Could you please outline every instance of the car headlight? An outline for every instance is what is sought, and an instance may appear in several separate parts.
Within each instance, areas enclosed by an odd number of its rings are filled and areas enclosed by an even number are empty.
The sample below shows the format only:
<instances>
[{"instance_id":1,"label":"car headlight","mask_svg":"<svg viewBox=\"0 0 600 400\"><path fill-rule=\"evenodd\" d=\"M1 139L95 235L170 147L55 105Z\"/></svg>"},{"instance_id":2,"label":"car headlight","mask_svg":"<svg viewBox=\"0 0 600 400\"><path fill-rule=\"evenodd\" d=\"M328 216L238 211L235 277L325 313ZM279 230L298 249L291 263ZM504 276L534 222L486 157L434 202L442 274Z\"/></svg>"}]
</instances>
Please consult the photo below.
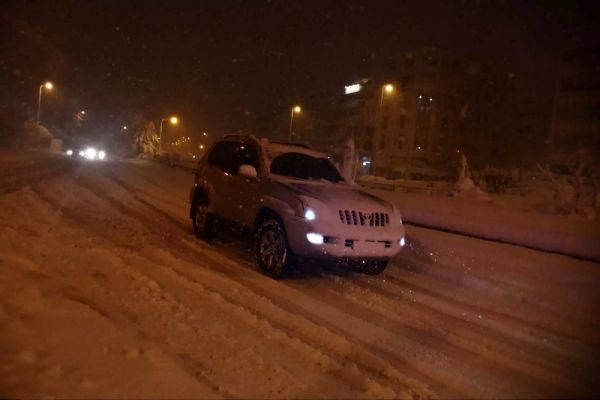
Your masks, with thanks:
<instances>
[{"instance_id":1,"label":"car headlight","mask_svg":"<svg viewBox=\"0 0 600 400\"><path fill-rule=\"evenodd\" d=\"M405 244L405 239L406 238L402 237L399 242L399 243L402 248Z\"/></svg>"},{"instance_id":2,"label":"car headlight","mask_svg":"<svg viewBox=\"0 0 600 400\"><path fill-rule=\"evenodd\" d=\"M105 151L102 151L102 150L98 152L98 157L101 161L102 160L104 159L106 155Z\"/></svg>"},{"instance_id":3,"label":"car headlight","mask_svg":"<svg viewBox=\"0 0 600 400\"><path fill-rule=\"evenodd\" d=\"M306 220L311 221L316 219L316 215L314 211L311 208L307 207L304 212L304 216Z\"/></svg>"},{"instance_id":4,"label":"car headlight","mask_svg":"<svg viewBox=\"0 0 600 400\"><path fill-rule=\"evenodd\" d=\"M319 244L323 244L324 242L324 237L323 235L318 233L311 232L306 234L307 239L310 243L318 245Z\"/></svg>"},{"instance_id":5,"label":"car headlight","mask_svg":"<svg viewBox=\"0 0 600 400\"><path fill-rule=\"evenodd\" d=\"M67 155L70 156L74 153L73 152L71 149L68 149L66 152Z\"/></svg>"},{"instance_id":6,"label":"car headlight","mask_svg":"<svg viewBox=\"0 0 600 400\"><path fill-rule=\"evenodd\" d=\"M91 160L95 159L97 155L97 151L96 149L92 147L88 147L85 151L85 156L86 158Z\"/></svg>"}]
</instances>

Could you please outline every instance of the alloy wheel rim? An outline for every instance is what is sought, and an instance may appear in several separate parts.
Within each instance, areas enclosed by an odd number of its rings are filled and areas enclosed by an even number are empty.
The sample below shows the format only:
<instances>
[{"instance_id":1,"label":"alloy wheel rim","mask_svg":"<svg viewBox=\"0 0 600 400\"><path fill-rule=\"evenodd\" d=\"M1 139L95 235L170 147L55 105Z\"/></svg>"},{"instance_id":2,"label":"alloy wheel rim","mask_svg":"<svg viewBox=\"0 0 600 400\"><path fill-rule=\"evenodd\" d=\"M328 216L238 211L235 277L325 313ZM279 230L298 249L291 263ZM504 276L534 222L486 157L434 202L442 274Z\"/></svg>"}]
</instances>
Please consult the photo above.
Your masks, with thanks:
<instances>
[{"instance_id":1,"label":"alloy wheel rim","mask_svg":"<svg viewBox=\"0 0 600 400\"><path fill-rule=\"evenodd\" d=\"M260 255L262 263L270 270L273 270L279 268L284 264L287 250L281 237L272 230L266 230L261 237L260 246Z\"/></svg>"},{"instance_id":2,"label":"alloy wheel rim","mask_svg":"<svg viewBox=\"0 0 600 400\"><path fill-rule=\"evenodd\" d=\"M195 216L195 224L197 229L201 230L205 227L206 223L206 211L204 207L200 205L197 208Z\"/></svg>"}]
</instances>

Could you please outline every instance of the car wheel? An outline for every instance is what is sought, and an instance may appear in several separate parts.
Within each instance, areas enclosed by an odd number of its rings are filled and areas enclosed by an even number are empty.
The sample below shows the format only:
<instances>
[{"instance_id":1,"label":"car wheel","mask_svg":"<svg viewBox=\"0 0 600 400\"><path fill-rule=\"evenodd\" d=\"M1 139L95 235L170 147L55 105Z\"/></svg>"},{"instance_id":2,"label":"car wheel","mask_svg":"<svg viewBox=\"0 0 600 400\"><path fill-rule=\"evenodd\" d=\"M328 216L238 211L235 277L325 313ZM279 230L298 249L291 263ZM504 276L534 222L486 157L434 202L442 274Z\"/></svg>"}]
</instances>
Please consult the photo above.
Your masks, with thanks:
<instances>
[{"instance_id":1,"label":"car wheel","mask_svg":"<svg viewBox=\"0 0 600 400\"><path fill-rule=\"evenodd\" d=\"M366 262L366 264L361 267L361 271L366 274L371 275L377 275L384 271L386 268L388 264L388 260L376 260L374 261L370 261Z\"/></svg>"},{"instance_id":2,"label":"car wheel","mask_svg":"<svg viewBox=\"0 0 600 400\"><path fill-rule=\"evenodd\" d=\"M194 234L199 238L203 240L209 240L214 237L215 231L214 217L208 212L208 205L204 202L196 202L195 207L193 214L192 223Z\"/></svg>"},{"instance_id":3,"label":"car wheel","mask_svg":"<svg viewBox=\"0 0 600 400\"><path fill-rule=\"evenodd\" d=\"M290 270L294 263L295 258L289 247L286 234L282 223L276 219L268 219L261 223L258 229L256 243L256 254L257 262L263 272L270 277L276 278L280 277Z\"/></svg>"}]
</instances>

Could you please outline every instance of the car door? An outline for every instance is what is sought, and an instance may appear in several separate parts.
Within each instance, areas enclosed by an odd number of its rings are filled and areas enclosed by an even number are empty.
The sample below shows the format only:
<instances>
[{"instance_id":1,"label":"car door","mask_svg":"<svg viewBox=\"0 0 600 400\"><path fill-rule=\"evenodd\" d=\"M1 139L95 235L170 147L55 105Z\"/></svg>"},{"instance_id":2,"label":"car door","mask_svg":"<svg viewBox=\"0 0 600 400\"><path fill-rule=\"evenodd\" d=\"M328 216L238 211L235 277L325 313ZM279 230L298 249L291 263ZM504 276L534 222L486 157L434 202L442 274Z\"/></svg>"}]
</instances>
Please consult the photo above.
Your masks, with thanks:
<instances>
[{"instance_id":1,"label":"car door","mask_svg":"<svg viewBox=\"0 0 600 400\"><path fill-rule=\"evenodd\" d=\"M232 176L231 182L235 189L231 194L231 198L234 208L231 210L233 219L241 225L250 227L253 226L255 216L260 205L260 186L261 182L260 174L261 168L258 150L255 144L251 142L240 142L235 150L236 154L236 174ZM257 170L258 176L254 179L242 176L237 173L240 165L251 165Z\"/></svg>"},{"instance_id":2,"label":"car door","mask_svg":"<svg viewBox=\"0 0 600 400\"><path fill-rule=\"evenodd\" d=\"M236 186L233 181L237 173L238 165L236 151L240 144L236 141L225 140L216 144L209 156L208 163L208 167L206 172L207 180L211 184L213 193L212 204L211 204L213 213L223 218L233 220L235 219L234 214L236 210L235 200L236 194Z\"/></svg>"}]
</instances>

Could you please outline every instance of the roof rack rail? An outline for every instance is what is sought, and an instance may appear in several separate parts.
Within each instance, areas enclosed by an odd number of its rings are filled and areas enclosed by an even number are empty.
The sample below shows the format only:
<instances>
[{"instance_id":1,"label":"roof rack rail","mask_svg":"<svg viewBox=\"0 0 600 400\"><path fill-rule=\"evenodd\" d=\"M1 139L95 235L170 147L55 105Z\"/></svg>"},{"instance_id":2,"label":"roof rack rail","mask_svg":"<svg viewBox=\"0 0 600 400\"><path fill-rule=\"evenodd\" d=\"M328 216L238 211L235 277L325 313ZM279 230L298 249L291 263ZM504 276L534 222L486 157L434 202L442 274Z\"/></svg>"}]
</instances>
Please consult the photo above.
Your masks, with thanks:
<instances>
[{"instance_id":1,"label":"roof rack rail","mask_svg":"<svg viewBox=\"0 0 600 400\"><path fill-rule=\"evenodd\" d=\"M260 140L260 138L258 138L252 134L235 133L233 134L224 134L221 139L232 139L236 138L242 140L248 140L248 139L257 141L258 143Z\"/></svg>"},{"instance_id":2,"label":"roof rack rail","mask_svg":"<svg viewBox=\"0 0 600 400\"><path fill-rule=\"evenodd\" d=\"M304 148L311 150L313 149L312 146L309 145L305 143L288 142L280 141L272 141L269 143L284 145L296 146Z\"/></svg>"}]
</instances>

